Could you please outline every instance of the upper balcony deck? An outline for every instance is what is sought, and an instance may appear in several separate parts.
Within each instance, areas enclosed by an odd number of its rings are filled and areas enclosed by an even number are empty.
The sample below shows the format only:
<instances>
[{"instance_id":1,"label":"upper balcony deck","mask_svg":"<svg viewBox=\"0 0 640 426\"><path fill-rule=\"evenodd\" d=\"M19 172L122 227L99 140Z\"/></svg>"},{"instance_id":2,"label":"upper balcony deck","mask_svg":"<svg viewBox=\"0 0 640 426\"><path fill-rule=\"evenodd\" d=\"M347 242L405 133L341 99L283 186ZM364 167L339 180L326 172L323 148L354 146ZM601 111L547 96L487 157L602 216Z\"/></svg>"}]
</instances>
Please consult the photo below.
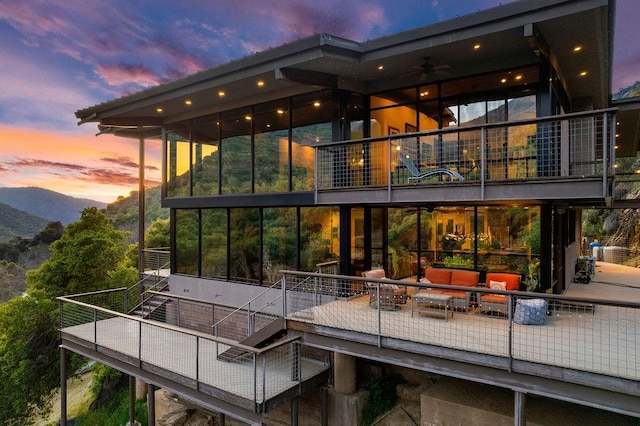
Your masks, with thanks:
<instances>
[{"instance_id":1,"label":"upper balcony deck","mask_svg":"<svg viewBox=\"0 0 640 426\"><path fill-rule=\"evenodd\" d=\"M569 200L581 204L602 204L615 194L615 109L542 118L392 135L386 137L316 144L316 201L321 204L416 202L430 202L439 203L536 200Z\"/></svg>"}]
</instances>

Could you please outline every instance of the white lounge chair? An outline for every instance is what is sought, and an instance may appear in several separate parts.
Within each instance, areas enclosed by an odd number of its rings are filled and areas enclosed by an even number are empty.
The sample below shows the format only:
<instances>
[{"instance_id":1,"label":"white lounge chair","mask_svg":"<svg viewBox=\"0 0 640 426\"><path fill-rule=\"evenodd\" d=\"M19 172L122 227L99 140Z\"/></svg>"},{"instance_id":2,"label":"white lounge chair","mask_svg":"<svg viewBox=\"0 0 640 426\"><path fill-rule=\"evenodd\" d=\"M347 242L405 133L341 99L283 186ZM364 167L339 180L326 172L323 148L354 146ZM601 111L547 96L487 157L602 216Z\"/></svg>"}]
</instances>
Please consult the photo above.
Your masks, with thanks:
<instances>
[{"instance_id":1,"label":"white lounge chair","mask_svg":"<svg viewBox=\"0 0 640 426\"><path fill-rule=\"evenodd\" d=\"M448 176L450 180L464 181L464 177L458 172L444 168L434 168L423 172L418 169L410 157L401 152L400 151L399 156L401 161L411 175L408 178L408 183L417 181L434 176Z\"/></svg>"}]
</instances>

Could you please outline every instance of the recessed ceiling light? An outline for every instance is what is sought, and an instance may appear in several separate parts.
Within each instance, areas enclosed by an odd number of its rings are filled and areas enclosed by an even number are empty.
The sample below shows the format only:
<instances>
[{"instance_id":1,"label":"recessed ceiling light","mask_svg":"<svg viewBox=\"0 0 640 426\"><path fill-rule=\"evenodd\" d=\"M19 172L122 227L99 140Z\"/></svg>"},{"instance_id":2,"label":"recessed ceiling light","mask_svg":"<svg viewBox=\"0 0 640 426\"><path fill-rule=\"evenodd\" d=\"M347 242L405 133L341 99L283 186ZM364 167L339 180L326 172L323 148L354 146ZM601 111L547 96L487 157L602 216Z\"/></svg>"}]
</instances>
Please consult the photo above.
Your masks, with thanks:
<instances>
[{"instance_id":1,"label":"recessed ceiling light","mask_svg":"<svg viewBox=\"0 0 640 426\"><path fill-rule=\"evenodd\" d=\"M251 116L247 116L249 115L245 116L245 120L249 121L250 119L251 121Z\"/></svg>"},{"instance_id":2,"label":"recessed ceiling light","mask_svg":"<svg viewBox=\"0 0 640 426\"><path fill-rule=\"evenodd\" d=\"M423 92L421 92L420 95L422 97L428 96L429 92L427 91Z\"/></svg>"},{"instance_id":3,"label":"recessed ceiling light","mask_svg":"<svg viewBox=\"0 0 640 426\"><path fill-rule=\"evenodd\" d=\"M506 83L507 81L507 79L506 78L502 78L501 81L501 83Z\"/></svg>"},{"instance_id":4,"label":"recessed ceiling light","mask_svg":"<svg viewBox=\"0 0 640 426\"><path fill-rule=\"evenodd\" d=\"M315 101L313 104L314 107L319 107L321 105L319 101Z\"/></svg>"},{"instance_id":5,"label":"recessed ceiling light","mask_svg":"<svg viewBox=\"0 0 640 426\"><path fill-rule=\"evenodd\" d=\"M578 74L582 77L586 76L588 74L587 71L583 71Z\"/></svg>"},{"instance_id":6,"label":"recessed ceiling light","mask_svg":"<svg viewBox=\"0 0 640 426\"><path fill-rule=\"evenodd\" d=\"M257 86L259 87L263 87L265 85L264 81L260 80L257 82Z\"/></svg>"},{"instance_id":7,"label":"recessed ceiling light","mask_svg":"<svg viewBox=\"0 0 640 426\"><path fill-rule=\"evenodd\" d=\"M276 112L281 115L284 114L284 110L280 109L279 108Z\"/></svg>"},{"instance_id":8,"label":"recessed ceiling light","mask_svg":"<svg viewBox=\"0 0 640 426\"><path fill-rule=\"evenodd\" d=\"M515 80L519 81L520 80L524 77L521 75L517 75L515 78Z\"/></svg>"},{"instance_id":9,"label":"recessed ceiling light","mask_svg":"<svg viewBox=\"0 0 640 426\"><path fill-rule=\"evenodd\" d=\"M192 101L190 100L185 100L185 105L189 106L192 105Z\"/></svg>"},{"instance_id":10,"label":"recessed ceiling light","mask_svg":"<svg viewBox=\"0 0 640 426\"><path fill-rule=\"evenodd\" d=\"M380 64L381 65L378 65L377 69L380 71L384 70L384 65Z\"/></svg>"},{"instance_id":11,"label":"recessed ceiling light","mask_svg":"<svg viewBox=\"0 0 640 426\"><path fill-rule=\"evenodd\" d=\"M579 45L578 45L574 47L573 50L574 52L578 52L582 51L583 47Z\"/></svg>"},{"instance_id":12,"label":"recessed ceiling light","mask_svg":"<svg viewBox=\"0 0 640 426\"><path fill-rule=\"evenodd\" d=\"M156 110L156 112L161 113L163 112L163 108L161 107L157 107Z\"/></svg>"},{"instance_id":13,"label":"recessed ceiling light","mask_svg":"<svg viewBox=\"0 0 640 426\"><path fill-rule=\"evenodd\" d=\"M220 97L224 97L226 95L224 91L223 92L222 90L218 92L218 96Z\"/></svg>"},{"instance_id":14,"label":"recessed ceiling light","mask_svg":"<svg viewBox=\"0 0 640 426\"><path fill-rule=\"evenodd\" d=\"M473 47L474 50L479 50L481 46L480 44L475 44Z\"/></svg>"}]
</instances>

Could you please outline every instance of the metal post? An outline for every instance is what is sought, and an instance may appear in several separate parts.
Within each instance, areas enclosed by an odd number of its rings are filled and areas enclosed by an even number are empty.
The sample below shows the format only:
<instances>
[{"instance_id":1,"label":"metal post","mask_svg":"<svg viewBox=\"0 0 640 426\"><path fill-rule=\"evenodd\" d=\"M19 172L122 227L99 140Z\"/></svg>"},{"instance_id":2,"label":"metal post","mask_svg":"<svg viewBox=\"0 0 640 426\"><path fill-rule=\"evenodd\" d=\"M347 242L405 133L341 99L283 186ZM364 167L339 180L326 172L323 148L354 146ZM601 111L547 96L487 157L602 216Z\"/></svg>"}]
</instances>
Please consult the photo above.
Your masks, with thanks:
<instances>
[{"instance_id":1,"label":"metal post","mask_svg":"<svg viewBox=\"0 0 640 426\"><path fill-rule=\"evenodd\" d=\"M513 306L513 296L508 294L507 305L508 332L508 347L509 367L508 371L512 373L513 355L512 351L513 339L513 320L512 316Z\"/></svg>"},{"instance_id":2,"label":"metal post","mask_svg":"<svg viewBox=\"0 0 640 426\"><path fill-rule=\"evenodd\" d=\"M298 397L296 397L291 400L291 425L293 426L297 426L298 424Z\"/></svg>"},{"instance_id":3,"label":"metal post","mask_svg":"<svg viewBox=\"0 0 640 426\"><path fill-rule=\"evenodd\" d=\"M135 398L136 400L135 381L136 381L135 377L130 375L129 378L129 421L128 426L132 426L136 424L135 415Z\"/></svg>"},{"instance_id":4,"label":"metal post","mask_svg":"<svg viewBox=\"0 0 640 426\"><path fill-rule=\"evenodd\" d=\"M380 282L376 283L377 303L377 347L381 349L381 303Z\"/></svg>"},{"instance_id":5,"label":"metal post","mask_svg":"<svg viewBox=\"0 0 640 426\"><path fill-rule=\"evenodd\" d=\"M526 426L526 394L515 390L514 395L514 426Z\"/></svg>"},{"instance_id":6,"label":"metal post","mask_svg":"<svg viewBox=\"0 0 640 426\"><path fill-rule=\"evenodd\" d=\"M322 403L321 412L321 426L328 426L328 390L327 386L323 386L321 389L321 405Z\"/></svg>"},{"instance_id":7,"label":"metal post","mask_svg":"<svg viewBox=\"0 0 640 426\"><path fill-rule=\"evenodd\" d=\"M147 401L148 423L149 425L154 426L156 422L155 417L155 386L152 384L147 384Z\"/></svg>"},{"instance_id":8,"label":"metal post","mask_svg":"<svg viewBox=\"0 0 640 426\"><path fill-rule=\"evenodd\" d=\"M67 377L66 368L66 352L65 348L61 346L60 349L60 411L60 426L67 426L67 382L66 375Z\"/></svg>"}]
</instances>

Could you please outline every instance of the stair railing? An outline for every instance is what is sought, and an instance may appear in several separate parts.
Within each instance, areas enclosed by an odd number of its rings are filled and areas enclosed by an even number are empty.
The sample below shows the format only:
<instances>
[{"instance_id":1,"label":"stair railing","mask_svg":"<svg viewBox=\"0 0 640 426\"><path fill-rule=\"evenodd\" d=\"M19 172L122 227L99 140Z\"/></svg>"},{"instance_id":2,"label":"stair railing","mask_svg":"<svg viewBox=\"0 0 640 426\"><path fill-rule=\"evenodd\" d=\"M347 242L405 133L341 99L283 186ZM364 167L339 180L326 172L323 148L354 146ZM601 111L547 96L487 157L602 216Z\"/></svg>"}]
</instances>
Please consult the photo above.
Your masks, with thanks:
<instances>
[{"instance_id":1,"label":"stair railing","mask_svg":"<svg viewBox=\"0 0 640 426\"><path fill-rule=\"evenodd\" d=\"M124 294L126 311L129 314L139 307L144 310L144 303L151 297L148 292L149 290L158 291L163 291L169 286L169 276L160 278L159 271L170 266L170 262L163 265L153 274L147 274L137 282L128 288L126 290ZM148 284L149 280L153 283Z\"/></svg>"}]
</instances>

